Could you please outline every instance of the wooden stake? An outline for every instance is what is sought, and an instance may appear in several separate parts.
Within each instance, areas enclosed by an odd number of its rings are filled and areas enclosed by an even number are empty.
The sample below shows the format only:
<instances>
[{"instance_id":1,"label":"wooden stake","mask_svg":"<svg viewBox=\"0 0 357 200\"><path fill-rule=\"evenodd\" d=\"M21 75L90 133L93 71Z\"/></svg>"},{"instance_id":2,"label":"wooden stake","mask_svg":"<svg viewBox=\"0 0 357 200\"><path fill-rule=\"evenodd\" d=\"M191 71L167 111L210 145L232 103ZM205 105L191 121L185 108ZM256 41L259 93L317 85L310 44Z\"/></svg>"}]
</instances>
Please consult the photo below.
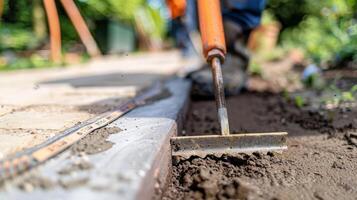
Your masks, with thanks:
<instances>
[{"instance_id":1,"label":"wooden stake","mask_svg":"<svg viewBox=\"0 0 357 200\"><path fill-rule=\"evenodd\" d=\"M47 15L50 32L50 38L51 54L51 58L53 62L57 63L61 62L61 36L59 19L55 3L55 0L43 0L43 1Z\"/></svg>"},{"instance_id":2,"label":"wooden stake","mask_svg":"<svg viewBox=\"0 0 357 200\"><path fill-rule=\"evenodd\" d=\"M0 0L0 19L2 15L3 14L4 0ZM1 18L0 20L1 22Z\"/></svg>"},{"instance_id":3,"label":"wooden stake","mask_svg":"<svg viewBox=\"0 0 357 200\"><path fill-rule=\"evenodd\" d=\"M61 2L63 6L74 26L78 33L90 56L92 57L96 57L101 55L101 53L97 45L88 28L77 7L73 1L74 0L61 0Z\"/></svg>"}]
</instances>

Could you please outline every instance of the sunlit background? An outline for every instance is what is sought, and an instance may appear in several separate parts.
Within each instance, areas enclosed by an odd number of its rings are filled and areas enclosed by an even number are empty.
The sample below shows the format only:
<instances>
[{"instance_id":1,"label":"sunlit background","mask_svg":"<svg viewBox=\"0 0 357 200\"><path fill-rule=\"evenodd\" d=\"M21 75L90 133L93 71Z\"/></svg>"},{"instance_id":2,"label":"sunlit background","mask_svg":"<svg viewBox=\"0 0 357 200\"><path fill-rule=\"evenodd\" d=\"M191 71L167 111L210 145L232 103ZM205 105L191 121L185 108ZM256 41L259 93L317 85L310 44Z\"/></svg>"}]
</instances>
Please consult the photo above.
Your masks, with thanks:
<instances>
[{"instance_id":1,"label":"sunlit background","mask_svg":"<svg viewBox=\"0 0 357 200\"><path fill-rule=\"evenodd\" d=\"M263 54L264 59L273 59L281 57L287 51L295 50L298 58L302 53L304 61L318 65L322 68L326 68L346 66L356 68L357 64L357 0L318 0L314 1L302 0L269 0L263 15L262 24L251 36L248 47L257 54ZM0 70L7 70L48 67L83 62L90 59L76 31L59 1L56 2L60 20L62 47L62 62L54 64L50 60L49 30L45 11L41 0L0 0ZM95 39L102 53L107 54L124 54L142 51L160 51L176 47L174 40L169 34L170 24L170 17L164 0L76 0L75 2ZM257 65L253 65L253 70L259 71Z\"/></svg>"}]
</instances>

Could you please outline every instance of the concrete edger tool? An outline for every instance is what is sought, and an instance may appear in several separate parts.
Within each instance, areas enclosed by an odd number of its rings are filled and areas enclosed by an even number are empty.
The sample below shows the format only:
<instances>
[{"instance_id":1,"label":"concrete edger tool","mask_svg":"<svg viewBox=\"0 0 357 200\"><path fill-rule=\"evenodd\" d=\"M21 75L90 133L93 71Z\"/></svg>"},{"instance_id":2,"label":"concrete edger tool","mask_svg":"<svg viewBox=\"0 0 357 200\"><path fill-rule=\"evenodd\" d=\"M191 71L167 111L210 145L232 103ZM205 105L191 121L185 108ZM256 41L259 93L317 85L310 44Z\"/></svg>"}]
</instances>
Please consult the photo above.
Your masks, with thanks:
<instances>
[{"instance_id":1,"label":"concrete edger tool","mask_svg":"<svg viewBox=\"0 0 357 200\"><path fill-rule=\"evenodd\" d=\"M199 21L204 55L211 67L214 86L216 103L218 111L218 117L221 130L221 135L188 136L174 137L171 139L172 155L177 156L189 157L194 155L197 156L204 157L209 154L217 155L228 154L255 152L281 151L287 149L286 140L287 132L262 133L230 134L227 110L226 107L222 72L221 69L221 63L223 63L225 58L226 49L220 4L220 0L198 0Z\"/></svg>"}]
</instances>

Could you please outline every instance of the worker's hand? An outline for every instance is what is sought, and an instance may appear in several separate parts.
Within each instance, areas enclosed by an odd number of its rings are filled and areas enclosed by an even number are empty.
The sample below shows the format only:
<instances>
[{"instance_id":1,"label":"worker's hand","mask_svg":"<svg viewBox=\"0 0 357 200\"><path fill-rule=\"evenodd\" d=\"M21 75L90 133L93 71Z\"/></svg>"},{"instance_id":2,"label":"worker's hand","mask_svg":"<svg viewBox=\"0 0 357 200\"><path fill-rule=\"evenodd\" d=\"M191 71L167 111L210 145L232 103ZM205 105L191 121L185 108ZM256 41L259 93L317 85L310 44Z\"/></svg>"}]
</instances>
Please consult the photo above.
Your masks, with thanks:
<instances>
[{"instance_id":1,"label":"worker's hand","mask_svg":"<svg viewBox=\"0 0 357 200\"><path fill-rule=\"evenodd\" d=\"M168 6L171 13L172 20L173 19L183 16L185 14L186 6L186 0L166 0L166 2Z\"/></svg>"}]
</instances>

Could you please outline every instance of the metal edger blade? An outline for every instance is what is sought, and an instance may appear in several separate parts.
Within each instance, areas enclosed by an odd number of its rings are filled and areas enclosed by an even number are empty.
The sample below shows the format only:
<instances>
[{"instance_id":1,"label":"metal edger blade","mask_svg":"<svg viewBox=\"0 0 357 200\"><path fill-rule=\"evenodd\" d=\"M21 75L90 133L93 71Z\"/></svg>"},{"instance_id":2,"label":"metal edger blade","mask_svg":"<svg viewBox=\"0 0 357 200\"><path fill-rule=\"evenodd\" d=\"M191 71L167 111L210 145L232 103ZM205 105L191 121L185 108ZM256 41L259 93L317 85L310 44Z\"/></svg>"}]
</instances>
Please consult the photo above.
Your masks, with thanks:
<instances>
[{"instance_id":1,"label":"metal edger blade","mask_svg":"<svg viewBox=\"0 0 357 200\"><path fill-rule=\"evenodd\" d=\"M208 155L212 155L219 156L226 154L232 155L240 153L265 152L281 152L287 149L286 140L287 136L287 132L273 132L271 133L257 133L233 134L225 136L219 135L188 136L178 137L173 137L171 140L172 156L180 156L188 158L191 156L195 156L204 157Z\"/></svg>"}]
</instances>

